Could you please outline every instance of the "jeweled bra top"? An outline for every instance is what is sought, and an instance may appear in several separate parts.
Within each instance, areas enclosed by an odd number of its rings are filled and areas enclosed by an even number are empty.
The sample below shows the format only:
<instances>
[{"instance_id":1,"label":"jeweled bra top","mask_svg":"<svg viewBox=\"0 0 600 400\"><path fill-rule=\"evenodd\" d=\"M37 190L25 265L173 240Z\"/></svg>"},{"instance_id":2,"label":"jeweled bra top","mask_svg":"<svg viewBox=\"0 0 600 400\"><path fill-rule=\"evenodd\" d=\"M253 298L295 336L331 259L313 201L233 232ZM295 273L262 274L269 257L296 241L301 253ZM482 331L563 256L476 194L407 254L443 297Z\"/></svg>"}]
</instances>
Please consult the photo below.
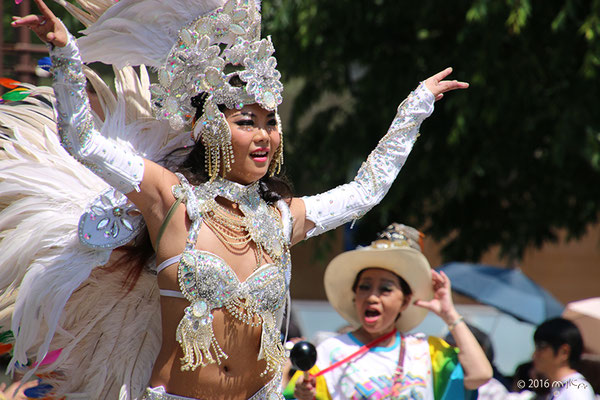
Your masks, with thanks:
<instances>
[{"instance_id":1,"label":"jeweled bra top","mask_svg":"<svg viewBox=\"0 0 600 400\"><path fill-rule=\"evenodd\" d=\"M178 174L181 184L173 187L173 196L185 202L188 215L192 222L186 244L178 265L178 277L181 293L191 304L185 310L185 314L178 327L176 339L183 349L182 370L191 370L213 363L218 363L227 357L214 336L212 325L212 310L223 307L235 318L249 325L262 327L261 344L258 360L265 359L267 365L262 375L272 372L278 375L286 359L284 349L281 343L279 329L288 291L291 265L289 249L291 229L291 215L284 201L277 202L281 215L258 195L258 183L244 186L219 178L195 187L190 185L184 177ZM237 203L246 221L246 227L254 242L261 245L273 261L256 269L244 282L240 282L232 268L221 258L214 254L195 248L198 233L203 221L203 215L218 206L215 197L221 197Z\"/></svg>"}]
</instances>

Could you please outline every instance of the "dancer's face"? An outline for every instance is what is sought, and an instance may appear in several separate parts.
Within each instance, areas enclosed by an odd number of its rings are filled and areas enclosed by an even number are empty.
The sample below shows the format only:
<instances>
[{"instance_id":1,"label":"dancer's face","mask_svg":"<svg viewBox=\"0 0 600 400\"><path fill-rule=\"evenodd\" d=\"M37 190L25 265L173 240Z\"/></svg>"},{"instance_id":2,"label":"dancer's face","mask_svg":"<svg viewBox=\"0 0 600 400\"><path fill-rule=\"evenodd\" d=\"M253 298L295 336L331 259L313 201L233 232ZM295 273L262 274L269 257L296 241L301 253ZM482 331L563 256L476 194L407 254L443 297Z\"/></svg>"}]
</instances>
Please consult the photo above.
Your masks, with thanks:
<instances>
[{"instance_id":1,"label":"dancer's face","mask_svg":"<svg viewBox=\"0 0 600 400\"><path fill-rule=\"evenodd\" d=\"M231 170L225 175L226 179L243 184L247 184L257 181L267 173L272 159L280 143L280 133L278 129L275 112L266 110L257 104L245 105L241 110L225 110L224 113L232 134L232 145L234 156L234 161L231 166Z\"/></svg>"},{"instance_id":2,"label":"dancer's face","mask_svg":"<svg viewBox=\"0 0 600 400\"><path fill-rule=\"evenodd\" d=\"M388 270L376 268L370 268L361 272L355 290L355 304L356 310L361 322L363 329L373 336L380 336L390 331L394 328L397 316L408 307L411 296L407 296L403 293L398 276Z\"/></svg>"}]
</instances>

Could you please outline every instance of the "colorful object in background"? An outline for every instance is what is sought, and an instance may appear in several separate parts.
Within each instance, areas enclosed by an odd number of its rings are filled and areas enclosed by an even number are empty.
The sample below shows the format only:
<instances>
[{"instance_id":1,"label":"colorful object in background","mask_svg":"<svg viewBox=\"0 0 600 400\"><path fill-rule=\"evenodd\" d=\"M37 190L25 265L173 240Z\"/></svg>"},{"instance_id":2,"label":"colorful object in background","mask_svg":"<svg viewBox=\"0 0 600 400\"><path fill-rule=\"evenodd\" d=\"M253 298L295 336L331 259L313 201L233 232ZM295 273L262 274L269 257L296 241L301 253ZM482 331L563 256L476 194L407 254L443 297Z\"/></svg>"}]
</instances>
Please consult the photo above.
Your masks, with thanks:
<instances>
[{"instance_id":1,"label":"colorful object in background","mask_svg":"<svg viewBox=\"0 0 600 400\"><path fill-rule=\"evenodd\" d=\"M49 384L40 383L39 385L28 389L24 391L24 393L28 398L39 399L40 399L46 396L53 388L53 386Z\"/></svg>"},{"instance_id":2,"label":"colorful object in background","mask_svg":"<svg viewBox=\"0 0 600 400\"><path fill-rule=\"evenodd\" d=\"M458 362L458 349L450 345L442 339L433 336L429 336L428 341L432 366L434 390L434 396L435 400L443 400L462 399L475 400L478 396L478 391L465 389L463 380L464 374L462 367Z\"/></svg>"},{"instance_id":3,"label":"colorful object in background","mask_svg":"<svg viewBox=\"0 0 600 400\"><path fill-rule=\"evenodd\" d=\"M316 381L316 391L315 400L331 400L331 396L327 388L327 384L325 378L322 376L317 376ZM295 386L298 379L303 373L303 371L297 371L291 379L286 387L283 392L284 399L295 399L294 392ZM308 371L310 375L315 376L321 371L316 365Z\"/></svg>"},{"instance_id":4,"label":"colorful object in background","mask_svg":"<svg viewBox=\"0 0 600 400\"><path fill-rule=\"evenodd\" d=\"M0 344L0 355L3 355L8 353L12 350L13 346L12 344Z\"/></svg>"},{"instance_id":5,"label":"colorful object in background","mask_svg":"<svg viewBox=\"0 0 600 400\"><path fill-rule=\"evenodd\" d=\"M17 5L21 3L23 1L21 0L15 0L15 4L17 4Z\"/></svg>"},{"instance_id":6,"label":"colorful object in background","mask_svg":"<svg viewBox=\"0 0 600 400\"><path fill-rule=\"evenodd\" d=\"M42 58L38 60L38 66L44 70L47 71L49 71L52 66L52 63L51 58L46 56L47 57L42 57Z\"/></svg>"},{"instance_id":7,"label":"colorful object in background","mask_svg":"<svg viewBox=\"0 0 600 400\"><path fill-rule=\"evenodd\" d=\"M37 377L40 378L38 385L34 387L25 390L24 393L28 398L44 400L48 400L52 397L46 397L53 388L52 385L42 382L43 376L41 375ZM7 353L12 350L14 339L14 333L10 330L1 332L2 327L0 327L0 355ZM52 364L57 361L63 349L58 349L49 352L39 364L40 366ZM39 363L34 363L30 365L36 366ZM44 376L51 376L51 373Z\"/></svg>"},{"instance_id":8,"label":"colorful object in background","mask_svg":"<svg viewBox=\"0 0 600 400\"><path fill-rule=\"evenodd\" d=\"M4 101L20 101L24 99L30 95L31 91L27 89L23 88L17 88L2 95L1 99Z\"/></svg>"},{"instance_id":9,"label":"colorful object in background","mask_svg":"<svg viewBox=\"0 0 600 400\"><path fill-rule=\"evenodd\" d=\"M26 98L31 94L31 90L25 87L23 87L21 82L8 78L0 78L0 85L12 90L8 92L3 94L0 99L1 99L0 103L7 101L20 101Z\"/></svg>"},{"instance_id":10,"label":"colorful object in background","mask_svg":"<svg viewBox=\"0 0 600 400\"><path fill-rule=\"evenodd\" d=\"M14 341L14 335L12 331L8 330L9 331L0 332L0 355L3 355L10 352L12 350ZM2 328L1 326L0 329Z\"/></svg>"},{"instance_id":11,"label":"colorful object in background","mask_svg":"<svg viewBox=\"0 0 600 400\"><path fill-rule=\"evenodd\" d=\"M8 78L0 78L0 85L1 85L9 89L14 89L18 87L21 83L21 82Z\"/></svg>"},{"instance_id":12,"label":"colorful object in background","mask_svg":"<svg viewBox=\"0 0 600 400\"><path fill-rule=\"evenodd\" d=\"M40 77L45 78L51 77L52 75L50 71L52 64L50 57L42 57L42 58L38 60L37 67L36 65L35 72L36 76Z\"/></svg>"},{"instance_id":13,"label":"colorful object in background","mask_svg":"<svg viewBox=\"0 0 600 400\"><path fill-rule=\"evenodd\" d=\"M34 367L40 365L40 366L47 365L54 363L58 358L60 355L62 351L62 349L58 349L58 350L51 351L47 353L47 354L44 358L39 364L35 362L31 365Z\"/></svg>"}]
</instances>

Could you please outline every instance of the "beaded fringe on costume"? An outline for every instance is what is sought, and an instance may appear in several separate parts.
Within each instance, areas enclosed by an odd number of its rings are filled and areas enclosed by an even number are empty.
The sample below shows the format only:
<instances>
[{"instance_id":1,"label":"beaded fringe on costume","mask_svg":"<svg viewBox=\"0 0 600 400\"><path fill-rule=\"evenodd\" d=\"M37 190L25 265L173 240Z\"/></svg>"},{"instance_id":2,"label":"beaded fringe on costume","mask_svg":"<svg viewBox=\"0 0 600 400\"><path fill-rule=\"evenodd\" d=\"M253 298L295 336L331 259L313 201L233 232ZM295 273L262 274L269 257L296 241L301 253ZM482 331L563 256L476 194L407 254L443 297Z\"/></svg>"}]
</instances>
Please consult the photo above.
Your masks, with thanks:
<instances>
[{"instance_id":1,"label":"beaded fringe on costume","mask_svg":"<svg viewBox=\"0 0 600 400\"><path fill-rule=\"evenodd\" d=\"M267 293L263 298L257 298L256 294L251 294L248 281L241 284L233 271L216 255L195 249L198 232L203 221L204 208L211 202L206 199L214 194L210 192L210 182L203 187L194 188L181 176L182 185L174 188L174 196L185 198L188 214L193 221L183 254L179 263L178 275L181 292L191 303L185 310L185 314L177 328L176 339L181 345L184 355L182 359L182 370L191 370L215 363L219 364L229 356L221 348L214 335L212 309L224 308L231 316L248 325L262 328L261 345L258 359L265 359L266 367L260 376L281 374L282 365L288 360L280 338L278 326L274 311L281 304ZM268 249L274 248L280 252L279 262L265 266L251 275L252 281L258 284L267 284L286 285L284 270L289 262L289 249L279 243L264 245ZM200 279L198 272L212 264L221 271L221 275L213 277L216 281L197 283ZM255 239L261 235L256 233Z\"/></svg>"}]
</instances>

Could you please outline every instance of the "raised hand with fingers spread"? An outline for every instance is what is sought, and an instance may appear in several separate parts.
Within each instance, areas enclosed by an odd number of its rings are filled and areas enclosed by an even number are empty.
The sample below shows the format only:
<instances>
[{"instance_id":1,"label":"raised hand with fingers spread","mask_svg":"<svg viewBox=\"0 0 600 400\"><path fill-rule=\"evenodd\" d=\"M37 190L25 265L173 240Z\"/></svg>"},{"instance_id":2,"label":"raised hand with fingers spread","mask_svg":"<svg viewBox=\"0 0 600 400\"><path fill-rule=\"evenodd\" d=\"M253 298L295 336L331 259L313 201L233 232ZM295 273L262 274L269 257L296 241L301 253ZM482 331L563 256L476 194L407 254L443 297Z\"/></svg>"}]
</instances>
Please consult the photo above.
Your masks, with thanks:
<instances>
[{"instance_id":1,"label":"raised hand with fingers spread","mask_svg":"<svg viewBox=\"0 0 600 400\"><path fill-rule=\"evenodd\" d=\"M434 96L436 101L442 99L445 93L453 90L460 89L465 89L469 87L469 84L465 82L460 82L456 80L442 80L452 73L453 69L449 67L425 80L424 82L428 89L432 92Z\"/></svg>"},{"instance_id":2,"label":"raised hand with fingers spread","mask_svg":"<svg viewBox=\"0 0 600 400\"><path fill-rule=\"evenodd\" d=\"M441 318L448 324L450 324L456 320L459 316L454 306L452 298L450 280L444 272L439 272L432 270L432 284L434 296L430 301L421 300L416 300L414 304L424 308L434 313Z\"/></svg>"},{"instance_id":3,"label":"raised hand with fingers spread","mask_svg":"<svg viewBox=\"0 0 600 400\"><path fill-rule=\"evenodd\" d=\"M36 3L42 15L28 15L24 17L12 17L13 21L10 25L16 28L19 27L25 27L31 29L43 42L50 43L58 47L64 47L67 42L67 31L63 24L52 12L42 0L35 0Z\"/></svg>"}]
</instances>

